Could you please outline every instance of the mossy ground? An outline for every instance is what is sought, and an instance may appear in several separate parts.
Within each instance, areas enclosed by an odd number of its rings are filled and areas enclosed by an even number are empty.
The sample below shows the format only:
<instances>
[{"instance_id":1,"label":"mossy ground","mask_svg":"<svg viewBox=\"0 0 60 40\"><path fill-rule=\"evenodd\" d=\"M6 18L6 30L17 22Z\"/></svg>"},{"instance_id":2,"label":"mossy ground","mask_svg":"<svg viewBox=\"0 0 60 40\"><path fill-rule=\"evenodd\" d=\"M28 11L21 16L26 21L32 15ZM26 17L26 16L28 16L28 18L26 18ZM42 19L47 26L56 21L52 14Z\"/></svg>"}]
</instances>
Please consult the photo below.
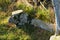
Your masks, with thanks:
<instances>
[{"instance_id":1,"label":"mossy ground","mask_svg":"<svg viewBox=\"0 0 60 40\"><path fill-rule=\"evenodd\" d=\"M50 32L37 27L32 26L28 24L25 25L20 27L21 28L15 27L9 27L7 26L8 22L8 17L4 17L6 18L0 19L0 40L49 40L50 37L53 33ZM1 18L2 18L2 17L1 16Z\"/></svg>"},{"instance_id":2,"label":"mossy ground","mask_svg":"<svg viewBox=\"0 0 60 40\"><path fill-rule=\"evenodd\" d=\"M7 26L9 17L8 14L10 15L12 11L20 9L19 10L21 9L25 11L27 13L34 17L33 14L34 16L35 12L36 11L36 15L37 17L36 18L40 19L47 22L54 23L54 16L52 12L50 10L50 12L46 12L48 11L42 8L41 11L39 8L36 10L34 10L34 9L30 7L26 7L25 5L19 3L19 4L18 6L17 3L15 2L14 1L12 4L11 0L0 0L0 6L1 4L0 9L0 40L49 40L50 37L53 33L50 32L37 27L35 27L31 25L27 24L26 25L19 27L21 28L15 27L13 27L9 26L11 27ZM14 4L13 3L14 3L17 4L14 6ZM44 2L45 2L45 1L44 0ZM16 6L16 9L15 7ZM5 14L5 12L6 12L6 13ZM51 13L51 16L50 14Z\"/></svg>"}]
</instances>

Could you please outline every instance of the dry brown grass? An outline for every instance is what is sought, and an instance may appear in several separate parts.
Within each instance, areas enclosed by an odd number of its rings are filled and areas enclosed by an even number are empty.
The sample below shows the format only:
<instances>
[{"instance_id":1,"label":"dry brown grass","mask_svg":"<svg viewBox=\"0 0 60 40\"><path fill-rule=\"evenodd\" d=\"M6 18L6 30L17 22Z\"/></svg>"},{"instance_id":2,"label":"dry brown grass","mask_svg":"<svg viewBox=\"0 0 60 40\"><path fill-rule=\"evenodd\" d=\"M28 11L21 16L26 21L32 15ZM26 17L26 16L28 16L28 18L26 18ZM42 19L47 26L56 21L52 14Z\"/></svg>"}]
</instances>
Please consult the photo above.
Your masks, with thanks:
<instances>
[{"instance_id":1,"label":"dry brown grass","mask_svg":"<svg viewBox=\"0 0 60 40\"><path fill-rule=\"evenodd\" d=\"M9 23L6 25L10 28L11 27L15 27L17 26L13 23Z\"/></svg>"}]
</instances>

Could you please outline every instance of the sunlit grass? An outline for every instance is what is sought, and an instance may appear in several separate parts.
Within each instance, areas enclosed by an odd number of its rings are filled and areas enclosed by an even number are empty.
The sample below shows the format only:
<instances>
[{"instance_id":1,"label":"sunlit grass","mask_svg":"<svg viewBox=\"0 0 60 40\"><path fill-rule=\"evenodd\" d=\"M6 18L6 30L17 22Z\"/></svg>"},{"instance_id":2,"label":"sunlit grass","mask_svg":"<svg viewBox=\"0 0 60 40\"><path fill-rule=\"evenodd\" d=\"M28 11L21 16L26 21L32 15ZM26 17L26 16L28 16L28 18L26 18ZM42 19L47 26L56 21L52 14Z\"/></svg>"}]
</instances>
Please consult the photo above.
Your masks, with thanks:
<instances>
[{"instance_id":1,"label":"sunlit grass","mask_svg":"<svg viewBox=\"0 0 60 40\"><path fill-rule=\"evenodd\" d=\"M9 18L6 12L0 11L0 24L6 24L8 22Z\"/></svg>"},{"instance_id":2,"label":"sunlit grass","mask_svg":"<svg viewBox=\"0 0 60 40\"><path fill-rule=\"evenodd\" d=\"M0 40L31 40L31 37L25 32L23 31L25 30L20 29L16 27L11 28L13 27L10 28L7 26L9 18L10 18L10 16L6 17L7 16L3 16L3 18L1 17L2 19L0 19ZM0 15L2 16L4 14Z\"/></svg>"},{"instance_id":3,"label":"sunlit grass","mask_svg":"<svg viewBox=\"0 0 60 40\"><path fill-rule=\"evenodd\" d=\"M0 20L0 24L7 24L10 17L6 17L6 18Z\"/></svg>"},{"instance_id":4,"label":"sunlit grass","mask_svg":"<svg viewBox=\"0 0 60 40\"><path fill-rule=\"evenodd\" d=\"M3 24L4 25L0 25L0 40L31 40L31 39L30 35L25 32L23 31L25 30L20 29L16 27L17 28L11 28L11 29L7 27L9 26L7 26Z\"/></svg>"},{"instance_id":5,"label":"sunlit grass","mask_svg":"<svg viewBox=\"0 0 60 40\"><path fill-rule=\"evenodd\" d=\"M3 20L1 20L2 23L0 23L0 40L48 40L49 39L49 37L51 35L50 32L47 31L45 31L37 27L36 29L35 27L31 26L28 24L26 26L23 26L20 29L18 27L15 27L15 28L14 27L10 29L10 28L8 28L8 26L6 26L7 25L8 19L10 18L8 17L4 19L4 21L6 21L6 22L3 22ZM48 38L45 38L48 37ZM42 34L44 34L42 35ZM4 23L4 24L3 24ZM1 24L2 24L2 25ZM9 31L8 31L9 30ZM46 36L47 35L47 36Z\"/></svg>"}]
</instances>

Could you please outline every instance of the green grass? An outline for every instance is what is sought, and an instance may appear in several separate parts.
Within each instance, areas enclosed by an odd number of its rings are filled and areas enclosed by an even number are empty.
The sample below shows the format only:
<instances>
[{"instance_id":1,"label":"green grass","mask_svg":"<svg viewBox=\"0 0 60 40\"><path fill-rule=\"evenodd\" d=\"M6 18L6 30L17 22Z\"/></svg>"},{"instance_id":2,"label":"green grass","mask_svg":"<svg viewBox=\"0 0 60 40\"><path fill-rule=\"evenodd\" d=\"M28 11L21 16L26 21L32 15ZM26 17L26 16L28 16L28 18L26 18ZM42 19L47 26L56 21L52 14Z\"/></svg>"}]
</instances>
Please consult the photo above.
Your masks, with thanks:
<instances>
[{"instance_id":1,"label":"green grass","mask_svg":"<svg viewBox=\"0 0 60 40\"><path fill-rule=\"evenodd\" d=\"M25 30L20 29L16 27L17 28L10 28L12 29L8 28L9 27L5 25L7 24L3 25L0 25L0 40L28 40L26 39L30 40L30 36L25 32L23 31Z\"/></svg>"},{"instance_id":2,"label":"green grass","mask_svg":"<svg viewBox=\"0 0 60 40\"><path fill-rule=\"evenodd\" d=\"M2 19L2 20L0 20L0 22L2 22L2 23L0 23L0 40L48 40L51 34L52 35L53 34L40 28L37 27L34 27L34 26L27 24L26 25L20 27L19 29L18 27L14 27L10 29L7 25L8 22L8 17L7 18L4 18L5 20ZM3 22L3 21L6 21L6 22ZM4 20L2 21L2 20Z\"/></svg>"},{"instance_id":3,"label":"green grass","mask_svg":"<svg viewBox=\"0 0 60 40\"><path fill-rule=\"evenodd\" d=\"M5 23L5 25L3 24L1 25L0 26L0 40L48 40L49 38L49 37L53 34L40 28L31 26L28 24L30 26L25 26L27 25L24 26L19 27L21 28L14 27L16 28L10 28L12 29L8 28L8 25L7 27Z\"/></svg>"},{"instance_id":4,"label":"green grass","mask_svg":"<svg viewBox=\"0 0 60 40\"><path fill-rule=\"evenodd\" d=\"M37 27L35 27L31 25L27 24L23 26L19 27L21 28L15 27L14 27L10 29L7 25L7 23L3 24L0 24L0 40L48 40L49 38L49 37L53 34L49 32ZM1 20L0 19L0 21L1 21ZM6 20L5 19L5 21L6 21ZM8 20L7 19L7 21L8 21ZM3 22L3 21L2 20L2 22Z\"/></svg>"}]
</instances>

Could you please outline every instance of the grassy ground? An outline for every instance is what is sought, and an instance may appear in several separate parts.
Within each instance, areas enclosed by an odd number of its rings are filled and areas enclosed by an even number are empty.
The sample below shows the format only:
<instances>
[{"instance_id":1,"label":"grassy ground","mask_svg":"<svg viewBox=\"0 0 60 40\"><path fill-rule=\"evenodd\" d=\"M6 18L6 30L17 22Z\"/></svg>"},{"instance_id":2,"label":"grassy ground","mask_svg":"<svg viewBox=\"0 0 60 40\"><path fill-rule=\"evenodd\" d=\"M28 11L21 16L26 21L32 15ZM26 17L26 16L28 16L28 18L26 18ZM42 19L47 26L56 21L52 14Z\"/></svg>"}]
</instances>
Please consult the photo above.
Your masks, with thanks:
<instances>
[{"instance_id":1,"label":"grassy ground","mask_svg":"<svg viewBox=\"0 0 60 40\"><path fill-rule=\"evenodd\" d=\"M32 8L31 7L26 7L26 5L25 4L23 5L23 4L20 4L20 2L19 2L19 5L17 4L18 2L16 3L16 2L11 2L11 0L5 0L3 1L3 0L0 0L0 4L1 6L0 6L0 40L49 40L49 38L53 33L44 30L40 28L42 28L34 27L34 26L27 24L26 25L22 26L19 28L14 26L13 27L11 26L10 27L7 25L8 23L9 16L7 15L10 14L9 12L11 12L17 9L21 9L24 10L27 13L32 15L34 15L35 12L34 11L37 11L36 13L38 14L36 14L37 17L35 17L47 22L51 22L54 23L54 19L53 18L54 18L54 16L53 13L51 11L52 9L50 8L50 12L47 12L47 10L43 9L43 7L41 7L42 8L41 10L38 8L37 10L35 10ZM16 5L13 5L16 4ZM7 12L7 13L4 12ZM15 7L15 6L17 6ZM2 11L4 11L2 12ZM8 13L8 14L7 13ZM51 14L50 14L51 13Z\"/></svg>"},{"instance_id":2,"label":"grassy ground","mask_svg":"<svg viewBox=\"0 0 60 40\"><path fill-rule=\"evenodd\" d=\"M37 27L35 27L31 25L27 24L23 26L19 27L21 28L15 27L13 27L9 26L11 27L7 26L9 17L6 17L6 15L3 15L3 18L2 15L3 14L5 14L3 12L0 16L0 40L49 40L49 37L54 33L49 32Z\"/></svg>"}]
</instances>

